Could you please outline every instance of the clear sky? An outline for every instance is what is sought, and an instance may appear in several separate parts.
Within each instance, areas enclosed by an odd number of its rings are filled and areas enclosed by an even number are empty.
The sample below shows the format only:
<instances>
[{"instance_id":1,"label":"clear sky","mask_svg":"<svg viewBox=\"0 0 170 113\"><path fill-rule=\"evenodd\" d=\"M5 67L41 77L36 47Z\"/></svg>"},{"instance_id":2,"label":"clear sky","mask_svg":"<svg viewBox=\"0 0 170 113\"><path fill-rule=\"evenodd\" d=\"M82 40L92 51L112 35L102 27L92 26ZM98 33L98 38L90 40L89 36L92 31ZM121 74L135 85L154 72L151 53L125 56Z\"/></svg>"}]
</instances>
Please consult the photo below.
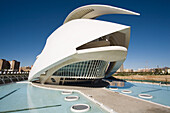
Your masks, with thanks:
<instances>
[{"instance_id":1,"label":"clear sky","mask_svg":"<svg viewBox=\"0 0 170 113\"><path fill-rule=\"evenodd\" d=\"M137 12L141 14L140 16L122 15L105 15L97 18L97 19L109 21L131 26L131 36L129 48L127 58L124 64L124 68L132 68L134 69L147 67L151 68L157 66L162 67L166 66L170 67L170 0L59 0L61 1L55 0L0 0L0 59L2 58L7 60L11 60L15 59L21 62L21 66L30 66L35 62L36 56L40 53L44 46L47 38L57 28L62 25L64 20L69 13L76 8L84 5L95 4L103 4L110 5L118 7L123 8Z\"/></svg>"}]
</instances>

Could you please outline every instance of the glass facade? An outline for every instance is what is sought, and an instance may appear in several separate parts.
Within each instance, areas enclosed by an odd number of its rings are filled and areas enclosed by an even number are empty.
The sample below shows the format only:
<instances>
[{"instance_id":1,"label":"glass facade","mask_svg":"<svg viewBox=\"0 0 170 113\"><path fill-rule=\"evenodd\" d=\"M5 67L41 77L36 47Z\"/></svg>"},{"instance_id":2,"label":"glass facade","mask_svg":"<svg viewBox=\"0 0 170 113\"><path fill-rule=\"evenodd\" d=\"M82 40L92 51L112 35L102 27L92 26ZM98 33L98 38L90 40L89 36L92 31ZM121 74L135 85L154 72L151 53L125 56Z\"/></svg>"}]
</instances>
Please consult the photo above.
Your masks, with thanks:
<instances>
[{"instance_id":1,"label":"glass facade","mask_svg":"<svg viewBox=\"0 0 170 113\"><path fill-rule=\"evenodd\" d=\"M89 78L104 77L106 70L107 67L109 63L105 61L99 60L92 60L88 61L85 61L72 64L65 66L56 71L53 75L54 76L66 77L75 78Z\"/></svg>"}]
</instances>

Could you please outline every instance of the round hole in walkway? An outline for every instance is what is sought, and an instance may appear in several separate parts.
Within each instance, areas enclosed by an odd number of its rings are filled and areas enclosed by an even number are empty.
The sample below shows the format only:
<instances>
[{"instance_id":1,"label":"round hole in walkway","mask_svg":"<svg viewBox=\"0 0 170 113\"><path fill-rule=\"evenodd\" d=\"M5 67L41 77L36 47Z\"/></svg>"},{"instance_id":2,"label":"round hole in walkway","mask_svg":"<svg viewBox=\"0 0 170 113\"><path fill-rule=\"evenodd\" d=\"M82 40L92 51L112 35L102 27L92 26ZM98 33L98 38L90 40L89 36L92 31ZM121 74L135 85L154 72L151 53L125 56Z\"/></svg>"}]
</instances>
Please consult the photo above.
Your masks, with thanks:
<instances>
[{"instance_id":1,"label":"round hole in walkway","mask_svg":"<svg viewBox=\"0 0 170 113\"><path fill-rule=\"evenodd\" d=\"M150 99L154 97L153 96L149 94L139 94L138 96L142 98Z\"/></svg>"},{"instance_id":2,"label":"round hole in walkway","mask_svg":"<svg viewBox=\"0 0 170 113\"><path fill-rule=\"evenodd\" d=\"M90 110L90 106L86 104L76 104L72 106L71 109L72 112L80 112L78 113L86 112Z\"/></svg>"},{"instance_id":3,"label":"round hole in walkway","mask_svg":"<svg viewBox=\"0 0 170 113\"><path fill-rule=\"evenodd\" d=\"M125 93L132 93L132 91L128 90L123 90L120 92Z\"/></svg>"},{"instance_id":4,"label":"round hole in walkway","mask_svg":"<svg viewBox=\"0 0 170 113\"><path fill-rule=\"evenodd\" d=\"M64 98L66 101L75 101L79 99L79 97L77 96L68 96Z\"/></svg>"},{"instance_id":5,"label":"round hole in walkway","mask_svg":"<svg viewBox=\"0 0 170 113\"><path fill-rule=\"evenodd\" d=\"M62 91L63 96L64 95L67 95L72 94L72 91Z\"/></svg>"}]
</instances>

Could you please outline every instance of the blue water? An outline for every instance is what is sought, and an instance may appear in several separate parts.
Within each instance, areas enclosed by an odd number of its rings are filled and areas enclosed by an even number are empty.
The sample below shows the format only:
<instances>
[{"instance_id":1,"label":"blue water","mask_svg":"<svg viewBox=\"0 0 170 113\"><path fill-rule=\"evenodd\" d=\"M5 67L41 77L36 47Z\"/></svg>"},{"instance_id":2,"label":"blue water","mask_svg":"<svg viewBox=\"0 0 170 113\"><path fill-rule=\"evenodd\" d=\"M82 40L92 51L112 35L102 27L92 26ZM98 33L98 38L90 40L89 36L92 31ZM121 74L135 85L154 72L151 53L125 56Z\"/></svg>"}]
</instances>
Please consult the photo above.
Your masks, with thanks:
<instances>
[{"instance_id":1,"label":"blue water","mask_svg":"<svg viewBox=\"0 0 170 113\"><path fill-rule=\"evenodd\" d=\"M128 94L127 93L125 94L129 95L140 98L141 97L138 97L138 94L149 94L153 96L153 98L151 99L147 99L141 98L142 99L150 101L164 105L169 106L170 106L170 86L162 86L151 84L135 83L129 82L125 82L125 86L123 87L116 87L119 89L117 90L113 90L120 93L123 93L120 91L125 90L129 90L133 92ZM111 86L109 87L113 87L115 88L116 86Z\"/></svg>"},{"instance_id":2,"label":"blue water","mask_svg":"<svg viewBox=\"0 0 170 113\"><path fill-rule=\"evenodd\" d=\"M5 86L0 86L0 113L4 113L6 110L6 113L12 112L19 113L72 113L70 109L71 106L75 104L79 104L81 103L90 105L91 109L86 113L107 113L106 111L102 109L97 105L95 104L85 97L78 93L74 92L70 95L75 95L80 97L79 100L71 102L66 101L63 99L67 96L71 96L69 95L63 95L62 96L61 91L51 90L34 87L30 84L26 83L12 83L14 84L3 85Z\"/></svg>"}]
</instances>

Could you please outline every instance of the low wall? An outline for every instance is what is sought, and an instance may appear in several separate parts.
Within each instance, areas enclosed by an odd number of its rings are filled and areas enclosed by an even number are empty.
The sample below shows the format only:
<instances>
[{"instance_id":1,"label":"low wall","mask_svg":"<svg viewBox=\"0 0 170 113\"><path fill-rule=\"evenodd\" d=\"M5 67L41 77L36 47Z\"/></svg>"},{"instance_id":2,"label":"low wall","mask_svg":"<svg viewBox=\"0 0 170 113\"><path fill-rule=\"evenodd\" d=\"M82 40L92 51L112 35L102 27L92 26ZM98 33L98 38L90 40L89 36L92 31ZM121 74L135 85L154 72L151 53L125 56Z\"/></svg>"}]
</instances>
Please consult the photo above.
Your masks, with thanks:
<instances>
[{"instance_id":1,"label":"low wall","mask_svg":"<svg viewBox=\"0 0 170 113\"><path fill-rule=\"evenodd\" d=\"M170 75L133 75L129 76L112 76L118 79L128 80L146 82L153 82L160 83L160 82L164 84L170 84Z\"/></svg>"}]
</instances>

